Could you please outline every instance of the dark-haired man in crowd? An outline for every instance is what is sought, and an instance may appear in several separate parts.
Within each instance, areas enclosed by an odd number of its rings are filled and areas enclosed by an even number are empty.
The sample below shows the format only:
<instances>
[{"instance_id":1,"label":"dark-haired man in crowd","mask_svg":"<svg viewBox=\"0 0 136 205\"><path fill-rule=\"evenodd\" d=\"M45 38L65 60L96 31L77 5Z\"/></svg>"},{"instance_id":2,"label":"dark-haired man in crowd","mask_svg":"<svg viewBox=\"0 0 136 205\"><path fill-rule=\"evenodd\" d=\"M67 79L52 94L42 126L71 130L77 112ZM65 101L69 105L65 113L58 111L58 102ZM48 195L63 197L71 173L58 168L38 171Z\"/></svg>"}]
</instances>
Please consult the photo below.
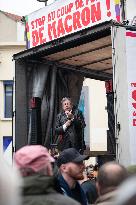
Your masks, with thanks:
<instances>
[{"instance_id":1,"label":"dark-haired man in crowd","mask_svg":"<svg viewBox=\"0 0 136 205\"><path fill-rule=\"evenodd\" d=\"M84 133L85 123L84 118L82 113L79 109L75 109L70 98L64 97L61 102L62 104L62 112L60 112L57 116L55 129L56 135L58 135L60 140L59 143L60 151L63 151L64 149L71 148L71 147L76 148L79 152L83 153L83 152L85 149Z\"/></svg>"}]
</instances>

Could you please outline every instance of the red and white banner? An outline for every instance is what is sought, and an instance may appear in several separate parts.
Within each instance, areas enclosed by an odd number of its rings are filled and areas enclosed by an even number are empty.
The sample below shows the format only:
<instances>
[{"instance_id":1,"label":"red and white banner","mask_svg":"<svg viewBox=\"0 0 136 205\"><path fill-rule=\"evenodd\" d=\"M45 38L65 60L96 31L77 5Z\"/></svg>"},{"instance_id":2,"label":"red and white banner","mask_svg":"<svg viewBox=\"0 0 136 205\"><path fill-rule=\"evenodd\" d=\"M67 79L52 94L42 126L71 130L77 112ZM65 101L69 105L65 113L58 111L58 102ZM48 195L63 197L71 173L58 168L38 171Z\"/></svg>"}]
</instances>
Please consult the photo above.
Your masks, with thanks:
<instances>
[{"instance_id":1,"label":"red and white banner","mask_svg":"<svg viewBox=\"0 0 136 205\"><path fill-rule=\"evenodd\" d=\"M129 119L130 145L131 149L130 150L132 154L132 162L135 163L136 161L136 155L133 153L135 153L136 145L136 31L126 31L126 48L127 66L127 72L128 90L128 99Z\"/></svg>"},{"instance_id":2,"label":"red and white banner","mask_svg":"<svg viewBox=\"0 0 136 205\"><path fill-rule=\"evenodd\" d=\"M130 30L126 31L126 47L127 65L127 70L128 88L128 93L129 111L129 117L130 127L136 127L136 60L135 62L136 54L136 31L128 31Z\"/></svg>"},{"instance_id":3,"label":"red and white banner","mask_svg":"<svg viewBox=\"0 0 136 205\"><path fill-rule=\"evenodd\" d=\"M28 48L34 47L36 46L73 33L93 26L112 19L118 21L120 21L120 0L68 0L66 1L62 0L58 0L54 2L54 3L34 12L27 16L26 17L26 28L27 36Z\"/></svg>"}]
</instances>

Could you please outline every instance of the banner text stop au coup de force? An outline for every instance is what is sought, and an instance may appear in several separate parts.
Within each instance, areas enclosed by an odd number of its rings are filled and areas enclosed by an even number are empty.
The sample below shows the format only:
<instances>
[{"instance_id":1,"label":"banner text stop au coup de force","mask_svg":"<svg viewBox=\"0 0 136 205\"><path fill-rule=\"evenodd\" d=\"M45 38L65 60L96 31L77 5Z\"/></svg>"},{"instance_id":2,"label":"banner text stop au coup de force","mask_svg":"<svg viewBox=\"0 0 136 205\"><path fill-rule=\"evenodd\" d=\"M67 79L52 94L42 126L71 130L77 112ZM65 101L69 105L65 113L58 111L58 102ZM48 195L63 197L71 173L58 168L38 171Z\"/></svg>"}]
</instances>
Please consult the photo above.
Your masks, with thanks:
<instances>
[{"instance_id":1,"label":"banner text stop au coup de force","mask_svg":"<svg viewBox=\"0 0 136 205\"><path fill-rule=\"evenodd\" d=\"M26 28L27 36L28 48L36 46L50 41L67 35L101 23L112 19L118 21L120 21L120 0L68 0L64 2L63 0L58 0L52 4L30 14L30 15L26 16Z\"/></svg>"}]
</instances>

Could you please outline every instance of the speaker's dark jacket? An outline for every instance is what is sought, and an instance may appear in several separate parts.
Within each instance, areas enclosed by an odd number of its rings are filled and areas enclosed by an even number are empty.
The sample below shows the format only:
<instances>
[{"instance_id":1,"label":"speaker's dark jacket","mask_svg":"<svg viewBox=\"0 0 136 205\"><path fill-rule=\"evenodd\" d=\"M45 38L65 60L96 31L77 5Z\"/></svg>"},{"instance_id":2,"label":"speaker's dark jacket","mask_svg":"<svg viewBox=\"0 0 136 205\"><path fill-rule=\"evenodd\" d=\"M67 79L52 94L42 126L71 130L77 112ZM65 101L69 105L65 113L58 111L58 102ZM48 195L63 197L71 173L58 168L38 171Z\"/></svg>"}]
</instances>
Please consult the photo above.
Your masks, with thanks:
<instances>
[{"instance_id":1,"label":"speaker's dark jacket","mask_svg":"<svg viewBox=\"0 0 136 205\"><path fill-rule=\"evenodd\" d=\"M68 148L73 147L80 151L85 149L84 133L85 123L84 118L82 112L78 109L74 109L73 108L72 113L74 116L74 118L71 124L64 132L63 127L63 126L66 122L68 120L67 116L64 111L63 111L57 115L55 130L56 135L57 135L59 140L58 141L59 148L61 151Z\"/></svg>"}]
</instances>

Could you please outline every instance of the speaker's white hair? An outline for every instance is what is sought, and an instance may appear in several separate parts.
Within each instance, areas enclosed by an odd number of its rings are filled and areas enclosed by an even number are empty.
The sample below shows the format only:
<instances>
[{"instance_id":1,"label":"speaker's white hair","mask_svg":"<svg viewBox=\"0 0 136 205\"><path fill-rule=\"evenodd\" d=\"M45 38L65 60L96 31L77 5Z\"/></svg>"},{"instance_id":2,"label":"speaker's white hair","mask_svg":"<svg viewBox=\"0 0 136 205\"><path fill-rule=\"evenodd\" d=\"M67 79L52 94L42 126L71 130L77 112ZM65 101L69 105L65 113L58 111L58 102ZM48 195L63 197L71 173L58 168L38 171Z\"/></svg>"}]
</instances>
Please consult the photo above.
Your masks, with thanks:
<instances>
[{"instance_id":1,"label":"speaker's white hair","mask_svg":"<svg viewBox=\"0 0 136 205\"><path fill-rule=\"evenodd\" d=\"M71 102L72 104L72 101L70 97L63 97L61 101L62 105L63 103L63 102L67 101L67 100Z\"/></svg>"}]
</instances>

